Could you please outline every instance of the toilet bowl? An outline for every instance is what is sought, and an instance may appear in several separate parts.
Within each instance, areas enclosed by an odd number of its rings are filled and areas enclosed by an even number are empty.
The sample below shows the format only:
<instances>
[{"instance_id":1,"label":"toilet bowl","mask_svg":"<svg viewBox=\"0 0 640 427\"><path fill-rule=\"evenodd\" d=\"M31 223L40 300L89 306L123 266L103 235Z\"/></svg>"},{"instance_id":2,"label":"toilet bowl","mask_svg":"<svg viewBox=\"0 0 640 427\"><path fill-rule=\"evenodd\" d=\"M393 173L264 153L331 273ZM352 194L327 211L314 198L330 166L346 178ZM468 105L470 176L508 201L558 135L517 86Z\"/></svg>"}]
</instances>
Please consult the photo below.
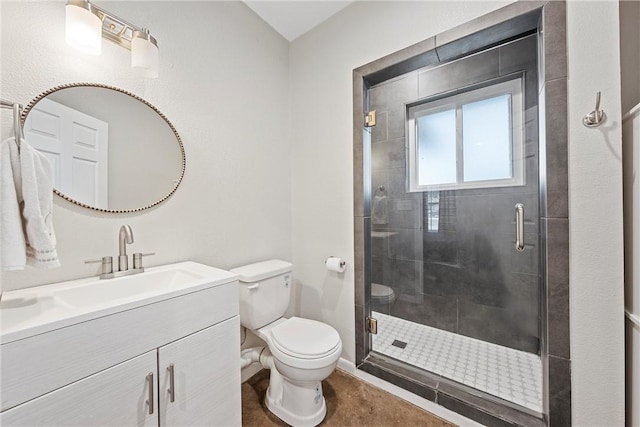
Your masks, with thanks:
<instances>
[{"instance_id":1,"label":"toilet bowl","mask_svg":"<svg viewBox=\"0 0 640 427\"><path fill-rule=\"evenodd\" d=\"M268 349L248 349L243 351L243 355L253 355L249 362L259 362L266 368L270 369L270 382L265 398L265 406L280 419L293 426L316 426L326 417L326 405L322 390L322 381L334 371L342 351L342 344L339 335L335 329L328 325L318 321L296 317L287 318L283 317L289 303L291 290L291 264L280 260L271 260L232 269L240 278L240 320L242 325L253 332L267 343Z\"/></svg>"},{"instance_id":2,"label":"toilet bowl","mask_svg":"<svg viewBox=\"0 0 640 427\"><path fill-rule=\"evenodd\" d=\"M384 313L389 313L392 306L396 299L396 295L393 289L389 286L383 285L376 283L371 283L371 305L373 310Z\"/></svg>"}]
</instances>

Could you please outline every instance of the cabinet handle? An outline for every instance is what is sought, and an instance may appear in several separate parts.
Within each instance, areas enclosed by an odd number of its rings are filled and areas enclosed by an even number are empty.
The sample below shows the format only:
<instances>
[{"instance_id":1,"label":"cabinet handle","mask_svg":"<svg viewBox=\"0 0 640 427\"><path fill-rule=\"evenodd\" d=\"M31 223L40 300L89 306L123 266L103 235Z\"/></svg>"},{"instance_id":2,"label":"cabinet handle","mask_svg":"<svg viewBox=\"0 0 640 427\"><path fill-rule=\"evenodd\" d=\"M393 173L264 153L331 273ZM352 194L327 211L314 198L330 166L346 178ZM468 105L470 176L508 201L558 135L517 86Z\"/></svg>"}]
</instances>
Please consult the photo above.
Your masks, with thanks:
<instances>
[{"instance_id":1,"label":"cabinet handle","mask_svg":"<svg viewBox=\"0 0 640 427\"><path fill-rule=\"evenodd\" d=\"M169 382L170 382L168 391L170 398L170 402L174 403L175 399L175 393L174 372L174 365L173 363L168 366L167 370L169 371Z\"/></svg>"},{"instance_id":2,"label":"cabinet handle","mask_svg":"<svg viewBox=\"0 0 640 427\"><path fill-rule=\"evenodd\" d=\"M154 395L153 391L154 387L153 374L151 371L146 377L146 379L148 383L148 399L146 403L149 405L148 414L153 414L154 410Z\"/></svg>"}]
</instances>

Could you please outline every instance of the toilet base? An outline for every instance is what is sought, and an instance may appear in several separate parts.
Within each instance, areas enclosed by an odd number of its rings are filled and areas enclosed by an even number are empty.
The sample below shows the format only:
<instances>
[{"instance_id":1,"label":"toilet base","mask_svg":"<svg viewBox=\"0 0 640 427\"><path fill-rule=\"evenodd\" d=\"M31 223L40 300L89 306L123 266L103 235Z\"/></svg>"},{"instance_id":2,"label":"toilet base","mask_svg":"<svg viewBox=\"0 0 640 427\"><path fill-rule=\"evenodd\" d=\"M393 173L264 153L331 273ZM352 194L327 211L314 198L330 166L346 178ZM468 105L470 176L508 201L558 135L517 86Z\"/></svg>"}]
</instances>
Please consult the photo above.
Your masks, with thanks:
<instances>
[{"instance_id":1,"label":"toilet base","mask_svg":"<svg viewBox=\"0 0 640 427\"><path fill-rule=\"evenodd\" d=\"M314 427L321 423L326 415L326 403L322 391L322 386L321 382L316 382L311 384L299 385L295 385L283 378L281 393L273 393L271 383L265 397L265 406L275 415L283 421L290 425L297 427Z\"/></svg>"}]
</instances>

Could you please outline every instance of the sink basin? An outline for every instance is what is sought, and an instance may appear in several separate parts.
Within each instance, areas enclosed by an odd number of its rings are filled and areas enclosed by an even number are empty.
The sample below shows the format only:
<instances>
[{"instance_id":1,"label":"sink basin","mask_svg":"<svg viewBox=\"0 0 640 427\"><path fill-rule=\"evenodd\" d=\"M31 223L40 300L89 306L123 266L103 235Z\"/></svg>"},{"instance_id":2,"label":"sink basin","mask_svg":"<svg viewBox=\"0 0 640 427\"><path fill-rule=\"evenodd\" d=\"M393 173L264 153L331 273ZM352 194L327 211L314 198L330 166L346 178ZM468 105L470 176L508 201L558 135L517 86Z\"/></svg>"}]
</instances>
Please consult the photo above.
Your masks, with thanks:
<instances>
[{"instance_id":1,"label":"sink basin","mask_svg":"<svg viewBox=\"0 0 640 427\"><path fill-rule=\"evenodd\" d=\"M96 277L63 282L20 290L4 292L0 305L0 341L4 343L122 311L223 284L236 279L236 274L194 262L182 262L145 269L143 273L111 279L101 280Z\"/></svg>"},{"instance_id":2,"label":"sink basin","mask_svg":"<svg viewBox=\"0 0 640 427\"><path fill-rule=\"evenodd\" d=\"M148 271L139 274L106 280L98 280L94 283L62 290L54 294L56 298L69 305L75 307L86 307L126 299L137 298L145 294L163 293L189 286L205 278L201 274L181 268L170 268L160 271Z\"/></svg>"}]
</instances>

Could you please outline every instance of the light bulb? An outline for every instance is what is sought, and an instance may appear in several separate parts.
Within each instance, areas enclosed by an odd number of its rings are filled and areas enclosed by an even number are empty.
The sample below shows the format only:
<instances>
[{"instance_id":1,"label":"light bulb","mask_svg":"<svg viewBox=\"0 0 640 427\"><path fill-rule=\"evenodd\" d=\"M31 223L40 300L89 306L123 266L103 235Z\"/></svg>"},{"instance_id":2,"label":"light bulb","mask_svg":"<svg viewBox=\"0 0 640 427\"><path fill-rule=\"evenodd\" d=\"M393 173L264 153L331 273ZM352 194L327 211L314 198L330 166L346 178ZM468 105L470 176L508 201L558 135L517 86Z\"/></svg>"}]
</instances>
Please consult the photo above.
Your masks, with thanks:
<instances>
[{"instance_id":1,"label":"light bulb","mask_svg":"<svg viewBox=\"0 0 640 427\"><path fill-rule=\"evenodd\" d=\"M131 66L141 72L144 77L153 78L157 78L158 76L159 53L157 43L154 37L149 34L148 30L143 29L142 31L134 31L132 35L131 44Z\"/></svg>"},{"instance_id":2,"label":"light bulb","mask_svg":"<svg viewBox=\"0 0 640 427\"><path fill-rule=\"evenodd\" d=\"M66 17L65 26L65 41L71 46L86 54L97 55L101 55L102 37L102 23L100 18L92 12L91 4L85 1L69 1L65 7L65 13Z\"/></svg>"}]
</instances>

